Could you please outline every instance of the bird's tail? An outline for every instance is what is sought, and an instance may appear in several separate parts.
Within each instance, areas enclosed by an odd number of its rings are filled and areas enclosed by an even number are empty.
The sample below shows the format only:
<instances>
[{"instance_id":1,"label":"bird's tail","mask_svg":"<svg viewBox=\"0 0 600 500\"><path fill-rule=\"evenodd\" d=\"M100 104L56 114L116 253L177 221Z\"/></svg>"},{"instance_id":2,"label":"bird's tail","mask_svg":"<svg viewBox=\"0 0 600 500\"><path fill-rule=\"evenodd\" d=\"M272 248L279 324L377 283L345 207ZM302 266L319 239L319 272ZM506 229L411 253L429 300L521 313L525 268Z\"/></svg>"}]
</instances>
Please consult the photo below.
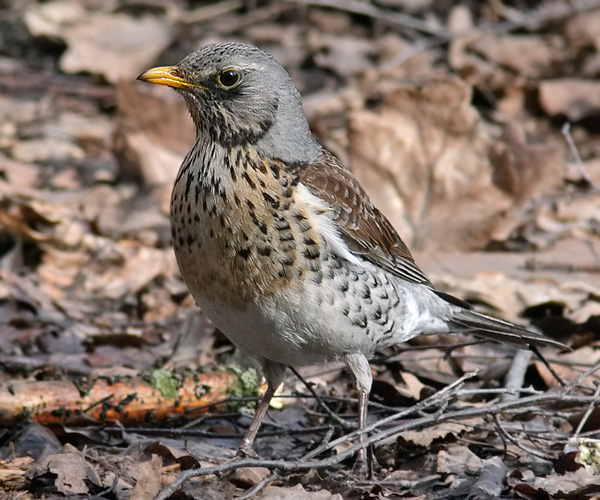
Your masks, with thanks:
<instances>
[{"instance_id":1,"label":"bird's tail","mask_svg":"<svg viewBox=\"0 0 600 500\"><path fill-rule=\"evenodd\" d=\"M562 350L569 350L569 348L563 344L531 331L508 322L466 309L457 309L451 318L451 322L457 326L461 333L470 333L478 337L512 345L519 348L532 349L549 346Z\"/></svg>"}]
</instances>

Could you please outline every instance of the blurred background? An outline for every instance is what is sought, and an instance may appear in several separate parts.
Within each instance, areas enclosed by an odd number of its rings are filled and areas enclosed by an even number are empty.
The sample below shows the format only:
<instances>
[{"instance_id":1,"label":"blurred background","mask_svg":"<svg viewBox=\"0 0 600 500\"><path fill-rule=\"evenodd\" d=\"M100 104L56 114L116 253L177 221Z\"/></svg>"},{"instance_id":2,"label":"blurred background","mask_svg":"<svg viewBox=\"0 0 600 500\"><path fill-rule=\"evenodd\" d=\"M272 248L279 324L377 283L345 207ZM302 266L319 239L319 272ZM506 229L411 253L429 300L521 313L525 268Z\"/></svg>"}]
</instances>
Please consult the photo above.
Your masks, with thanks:
<instances>
[{"instance_id":1,"label":"blurred background","mask_svg":"<svg viewBox=\"0 0 600 500\"><path fill-rule=\"evenodd\" d=\"M567 380L599 361L600 305L600 1L289 0L168 1L164 0L0 0L0 381L5 388L14 383L118 373L130 376L161 367L180 369L216 366L232 360L232 347L197 310L180 278L170 245L168 210L171 185L195 132L181 99L172 90L135 81L149 67L173 64L207 43L232 40L253 43L271 53L287 69L303 96L305 110L315 136L353 171L414 253L417 262L438 287L473 303L480 309L541 330L577 350L561 359L560 372ZM410 372L421 376L425 385L447 384L476 364L484 367L478 383L495 385L512 364L506 351L479 347L455 348L451 364L443 349L427 358L397 356L394 362L407 377L395 377L410 399ZM108 446L112 439L74 437L63 426L46 440L56 454L65 443ZM7 408L0 408L6 428L0 431L4 459L16 435L9 427L16 418ZM555 381L537 361L527 373L541 390L555 387ZM316 378L326 384L336 380L346 390L338 371ZM307 417L291 412L287 423Z\"/></svg>"}]
</instances>

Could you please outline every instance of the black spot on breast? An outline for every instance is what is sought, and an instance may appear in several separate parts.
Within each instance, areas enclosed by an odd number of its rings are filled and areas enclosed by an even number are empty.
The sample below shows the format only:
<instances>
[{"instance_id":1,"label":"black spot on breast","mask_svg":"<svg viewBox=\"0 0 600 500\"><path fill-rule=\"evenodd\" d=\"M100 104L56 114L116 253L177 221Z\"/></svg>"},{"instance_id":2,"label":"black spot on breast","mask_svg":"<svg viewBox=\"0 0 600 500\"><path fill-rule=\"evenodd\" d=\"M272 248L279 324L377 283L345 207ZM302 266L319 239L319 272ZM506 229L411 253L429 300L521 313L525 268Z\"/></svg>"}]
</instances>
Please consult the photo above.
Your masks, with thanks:
<instances>
[{"instance_id":1,"label":"black spot on breast","mask_svg":"<svg viewBox=\"0 0 600 500\"><path fill-rule=\"evenodd\" d=\"M374 320L379 320L382 316L382 312L380 307L378 305L372 315Z\"/></svg>"},{"instance_id":2,"label":"black spot on breast","mask_svg":"<svg viewBox=\"0 0 600 500\"><path fill-rule=\"evenodd\" d=\"M257 249L258 253L263 256L267 257L270 256L272 250L271 247L267 246L261 247L263 246L258 246Z\"/></svg>"},{"instance_id":3,"label":"black spot on breast","mask_svg":"<svg viewBox=\"0 0 600 500\"><path fill-rule=\"evenodd\" d=\"M267 173L267 170L265 165L263 161L260 161L255 164L255 169L256 169L262 173L265 174Z\"/></svg>"},{"instance_id":4,"label":"black spot on breast","mask_svg":"<svg viewBox=\"0 0 600 500\"><path fill-rule=\"evenodd\" d=\"M244 247L239 250L238 249L238 254L243 258L247 260L251 253L251 247Z\"/></svg>"},{"instance_id":5,"label":"black spot on breast","mask_svg":"<svg viewBox=\"0 0 600 500\"><path fill-rule=\"evenodd\" d=\"M272 173L275 178L275 179L279 179L280 175L280 166L275 163L270 163L269 165Z\"/></svg>"},{"instance_id":6,"label":"black spot on breast","mask_svg":"<svg viewBox=\"0 0 600 500\"><path fill-rule=\"evenodd\" d=\"M243 176L244 178L252 189L256 189L256 185L252 179L250 177L247 172L244 172Z\"/></svg>"},{"instance_id":7,"label":"black spot on breast","mask_svg":"<svg viewBox=\"0 0 600 500\"><path fill-rule=\"evenodd\" d=\"M292 231L288 229L289 230L280 230L279 239L282 242L294 240L294 236Z\"/></svg>"},{"instance_id":8,"label":"black spot on breast","mask_svg":"<svg viewBox=\"0 0 600 500\"><path fill-rule=\"evenodd\" d=\"M366 328L368 323L366 316L364 314L360 313L351 319L352 324L361 328Z\"/></svg>"},{"instance_id":9,"label":"black spot on breast","mask_svg":"<svg viewBox=\"0 0 600 500\"><path fill-rule=\"evenodd\" d=\"M265 192L262 193L264 198L274 209L278 209L280 205L279 201L277 200L276 200L267 193Z\"/></svg>"},{"instance_id":10,"label":"black spot on breast","mask_svg":"<svg viewBox=\"0 0 600 500\"><path fill-rule=\"evenodd\" d=\"M224 160L225 166L229 171L231 179L235 182L237 178L236 174L235 169L231 163L228 156L225 156Z\"/></svg>"},{"instance_id":11,"label":"black spot on breast","mask_svg":"<svg viewBox=\"0 0 600 500\"><path fill-rule=\"evenodd\" d=\"M307 246L306 246L303 253L304 253L305 258L310 260L315 259L316 259L320 256L320 252L319 247L315 244Z\"/></svg>"},{"instance_id":12,"label":"black spot on breast","mask_svg":"<svg viewBox=\"0 0 600 500\"><path fill-rule=\"evenodd\" d=\"M289 230L291 227L289 223L286 219L282 217L278 217L278 218L275 224L275 228L280 231L282 231Z\"/></svg>"}]
</instances>

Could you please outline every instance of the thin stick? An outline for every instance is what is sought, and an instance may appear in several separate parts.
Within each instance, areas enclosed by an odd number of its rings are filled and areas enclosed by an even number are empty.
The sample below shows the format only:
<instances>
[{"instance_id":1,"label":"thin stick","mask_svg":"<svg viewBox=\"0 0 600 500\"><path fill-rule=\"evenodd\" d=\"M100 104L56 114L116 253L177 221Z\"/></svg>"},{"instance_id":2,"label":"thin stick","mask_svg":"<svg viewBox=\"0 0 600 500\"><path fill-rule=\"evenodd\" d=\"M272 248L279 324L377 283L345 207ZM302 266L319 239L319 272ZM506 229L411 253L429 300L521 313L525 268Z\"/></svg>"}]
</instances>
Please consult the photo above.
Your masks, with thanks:
<instances>
[{"instance_id":1,"label":"thin stick","mask_svg":"<svg viewBox=\"0 0 600 500\"><path fill-rule=\"evenodd\" d=\"M290 369L295 375L305 386L317 402L320 408L322 408L329 417L339 424L345 429L355 429L356 425L348 422L335 413L326 405L322 399L316 392L310 383L293 367L289 367Z\"/></svg>"},{"instance_id":2,"label":"thin stick","mask_svg":"<svg viewBox=\"0 0 600 500\"><path fill-rule=\"evenodd\" d=\"M570 132L571 126L570 122L566 122L562 127L561 132L564 136L577 165L579 171L581 175L591 187L600 192L600 186L588 173L585 169L580 155L577 147L574 141Z\"/></svg>"},{"instance_id":3,"label":"thin stick","mask_svg":"<svg viewBox=\"0 0 600 500\"><path fill-rule=\"evenodd\" d=\"M518 399L519 395L517 391L519 389L523 386L526 371L532 356L532 351L526 350L518 350L515 354L511 367L505 378L504 383L505 388L512 391L506 393L501 396L501 401L506 401Z\"/></svg>"},{"instance_id":4,"label":"thin stick","mask_svg":"<svg viewBox=\"0 0 600 500\"><path fill-rule=\"evenodd\" d=\"M188 470L182 473L169 485L162 490L155 500L167 500L183 483L192 478L201 476L218 474L246 467L263 467L284 472L296 472L331 467L354 455L360 449L365 448L382 440L391 438L403 432L449 421L463 420L481 416L497 414L509 410L537 405L560 402L564 404L600 404L600 397L572 395L566 394L564 389L552 393L528 397L520 400L503 403L502 402L486 407L479 407L456 410L440 415L435 414L405 422L390 429L384 430L367 437L361 442L350 447L336 455L314 461L301 459L296 461L292 461L285 459L277 460L243 459L236 461L201 469ZM369 432L376 426L371 426L364 431Z\"/></svg>"},{"instance_id":5,"label":"thin stick","mask_svg":"<svg viewBox=\"0 0 600 500\"><path fill-rule=\"evenodd\" d=\"M597 405L590 403L587 410L583 416L575 432L572 437L573 440L577 440L585 424L593 412ZM600 385L598 385L594 394L594 396L598 396L600 393Z\"/></svg>"}]
</instances>

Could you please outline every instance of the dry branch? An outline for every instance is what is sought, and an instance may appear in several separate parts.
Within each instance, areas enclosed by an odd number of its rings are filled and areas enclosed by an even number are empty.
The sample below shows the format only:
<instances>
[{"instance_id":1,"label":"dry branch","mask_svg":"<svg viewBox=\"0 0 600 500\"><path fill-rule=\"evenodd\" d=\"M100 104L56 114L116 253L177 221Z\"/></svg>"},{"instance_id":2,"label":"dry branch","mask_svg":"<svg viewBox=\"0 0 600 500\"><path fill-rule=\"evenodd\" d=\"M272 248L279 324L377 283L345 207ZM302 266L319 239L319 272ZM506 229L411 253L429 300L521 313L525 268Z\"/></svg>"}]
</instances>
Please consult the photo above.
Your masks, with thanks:
<instances>
[{"instance_id":1,"label":"dry branch","mask_svg":"<svg viewBox=\"0 0 600 500\"><path fill-rule=\"evenodd\" d=\"M0 385L0 426L12 426L20 417L27 416L42 424L68 421L75 422L79 420L105 422L113 422L118 421L124 425L138 424L149 420L160 421L171 416L184 414L193 410L206 411L206 406L226 398L239 383L238 375L228 371L222 371L214 373L201 373L183 379L179 384L176 398L165 398L158 389L152 386L149 381L139 377L125 377L113 382L103 378L96 379L83 388L68 380L11 382Z\"/></svg>"}]
</instances>

